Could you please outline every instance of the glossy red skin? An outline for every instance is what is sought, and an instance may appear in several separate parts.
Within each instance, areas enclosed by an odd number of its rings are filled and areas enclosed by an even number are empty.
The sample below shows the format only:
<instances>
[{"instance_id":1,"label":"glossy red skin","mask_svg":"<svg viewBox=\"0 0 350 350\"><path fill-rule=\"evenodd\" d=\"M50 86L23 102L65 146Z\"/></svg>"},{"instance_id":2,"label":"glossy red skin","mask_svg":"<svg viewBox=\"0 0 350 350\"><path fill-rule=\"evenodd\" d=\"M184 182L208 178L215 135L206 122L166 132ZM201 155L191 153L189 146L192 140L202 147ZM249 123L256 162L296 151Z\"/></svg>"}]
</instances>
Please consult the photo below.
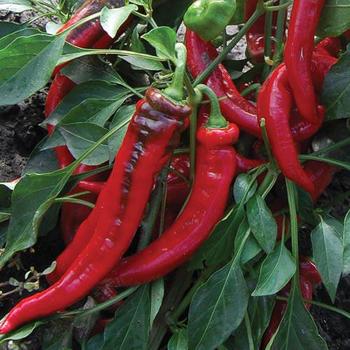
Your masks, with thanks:
<instances>
[{"instance_id":1,"label":"glossy red skin","mask_svg":"<svg viewBox=\"0 0 350 350\"><path fill-rule=\"evenodd\" d=\"M315 203L332 181L334 176L337 171L337 168L333 166L323 162L313 161L308 161L305 165L304 169L313 183L314 183L314 191L310 193L312 199Z\"/></svg>"},{"instance_id":2,"label":"glossy red skin","mask_svg":"<svg viewBox=\"0 0 350 350\"><path fill-rule=\"evenodd\" d=\"M271 318L270 323L264 335L260 349L265 349L271 339L277 330L279 326L285 312L287 308L287 303L283 301L276 301L276 302ZM300 285L302 297L307 300L312 300L313 296L313 281L307 275L303 274L312 268L306 263L302 263L300 267ZM290 289L290 284L279 293L282 296L287 297ZM305 302L305 306L308 310L311 305L306 303ZM314 264L309 261L309 264Z\"/></svg>"},{"instance_id":3,"label":"glossy red skin","mask_svg":"<svg viewBox=\"0 0 350 350\"><path fill-rule=\"evenodd\" d=\"M197 151L196 175L190 197L185 207L171 227L167 230L155 241L143 250L130 257L126 258L119 264L101 285L126 286L146 283L161 277L165 275L186 261L208 237L216 224L222 218L227 202L230 186L236 171L235 152L231 144L238 136L236 129L231 127L215 131L222 134L218 139L220 141L215 145L212 139L212 132L202 126L197 134L198 146Z\"/></svg>"},{"instance_id":4,"label":"glossy red skin","mask_svg":"<svg viewBox=\"0 0 350 350\"><path fill-rule=\"evenodd\" d=\"M210 88L212 88L218 97L228 97L225 99L220 100L220 104L221 110L226 119L237 124L242 129L256 136L260 136L260 129L257 124L256 113L255 107L248 101L240 95L226 69L221 64L213 72L207 80L206 83ZM195 33L186 29L185 42L188 54L187 65L192 77L197 77L212 61L217 55L217 51L211 44L204 41Z\"/></svg>"},{"instance_id":5,"label":"glossy red skin","mask_svg":"<svg viewBox=\"0 0 350 350\"><path fill-rule=\"evenodd\" d=\"M227 120L236 124L243 130L261 139L261 129L258 122L256 107L251 103L240 95L231 78L228 72L222 64L217 67L207 80L207 85L212 88L219 98L228 97L220 100L221 111ZM197 35L193 32L186 30L185 41L188 52L187 66L192 76L197 77L212 61L217 56L217 52L214 46L209 43L205 42ZM316 124L312 124L303 120L298 114L291 123L292 134L295 141L298 142L308 139L316 133L321 125L321 117ZM315 74L315 86L320 90L322 86L325 75L336 61L335 59L328 55L323 55L315 54L312 61L313 76Z\"/></svg>"},{"instance_id":6,"label":"glossy red skin","mask_svg":"<svg viewBox=\"0 0 350 350\"><path fill-rule=\"evenodd\" d=\"M127 249L139 225L157 174L169 159L172 151L178 144L183 126L183 120L189 117L191 110L187 105L175 105L154 88L149 88L146 92L145 99L141 100L137 105L136 111L130 123L125 137L116 157L112 172L103 190L100 194L95 207L89 217L98 214L98 220L94 229L94 235L88 244L62 276L60 280L46 290L23 300L12 309L0 326L0 333L4 334L31 320L47 316L57 311L67 308L89 293L92 288L113 268Z\"/></svg>"},{"instance_id":7,"label":"glossy red skin","mask_svg":"<svg viewBox=\"0 0 350 350\"><path fill-rule=\"evenodd\" d=\"M254 63L264 62L264 48L265 44L264 40L265 22L265 17L263 14L250 28L246 34L247 50L248 56ZM247 0L245 3L245 20L247 20L251 17L255 10L258 2L258 0Z\"/></svg>"},{"instance_id":8,"label":"glossy red skin","mask_svg":"<svg viewBox=\"0 0 350 350\"><path fill-rule=\"evenodd\" d=\"M292 134L290 128L289 123L293 100L292 94L290 90L286 65L282 64L275 69L264 83L260 91L258 98L258 119L264 118L266 123L266 129L273 154L283 174L298 185L311 194L315 190L312 181L302 167L298 157L298 152L293 140Z\"/></svg>"},{"instance_id":9,"label":"glossy red skin","mask_svg":"<svg viewBox=\"0 0 350 350\"><path fill-rule=\"evenodd\" d=\"M340 38L334 37L327 37L318 43L315 48L315 52L319 53L320 54L330 55L336 58L338 57L342 49L341 42Z\"/></svg>"},{"instance_id":10,"label":"glossy red skin","mask_svg":"<svg viewBox=\"0 0 350 350\"><path fill-rule=\"evenodd\" d=\"M264 62L265 33L265 15L262 15L249 29L246 34L247 50L247 55L250 60L254 63L260 63ZM246 0L245 5L245 17L246 21L252 16L257 6L258 0ZM277 14L275 11L273 14L273 20L272 35L274 35L276 27L277 18ZM272 53L274 49L274 43L272 40Z\"/></svg>"},{"instance_id":11,"label":"glossy red skin","mask_svg":"<svg viewBox=\"0 0 350 350\"><path fill-rule=\"evenodd\" d=\"M312 55L314 47L314 36L324 3L324 0L295 0L293 4L286 45L284 58L288 73L290 85L300 114L303 118L311 123L317 124L319 117L319 112L317 100L313 84L311 69Z\"/></svg>"},{"instance_id":12,"label":"glossy red skin","mask_svg":"<svg viewBox=\"0 0 350 350\"><path fill-rule=\"evenodd\" d=\"M347 31L343 33L344 38L348 41L350 41L350 30L347 30Z\"/></svg>"}]
</instances>

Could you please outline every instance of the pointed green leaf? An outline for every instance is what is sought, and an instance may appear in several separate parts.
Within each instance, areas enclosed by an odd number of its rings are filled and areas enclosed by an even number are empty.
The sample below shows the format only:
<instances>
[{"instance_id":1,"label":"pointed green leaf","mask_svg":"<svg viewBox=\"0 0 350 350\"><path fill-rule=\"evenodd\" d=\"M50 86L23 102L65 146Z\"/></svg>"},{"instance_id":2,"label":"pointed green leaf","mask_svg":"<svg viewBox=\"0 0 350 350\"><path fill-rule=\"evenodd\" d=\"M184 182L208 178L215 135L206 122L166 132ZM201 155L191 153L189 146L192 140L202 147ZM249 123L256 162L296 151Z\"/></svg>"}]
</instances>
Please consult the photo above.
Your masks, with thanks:
<instances>
[{"instance_id":1,"label":"pointed green leaf","mask_svg":"<svg viewBox=\"0 0 350 350\"><path fill-rule=\"evenodd\" d=\"M323 282L333 302L334 302L337 288L343 268L343 247L341 235L342 235L342 225L334 219L325 218L321 218L319 225L312 231L311 236L313 251L313 255L317 268L320 273Z\"/></svg>"},{"instance_id":2,"label":"pointed green leaf","mask_svg":"<svg viewBox=\"0 0 350 350\"><path fill-rule=\"evenodd\" d=\"M286 312L283 318L276 335L271 340L266 349L267 350L327 350L328 348L325 342L318 333L317 327L312 317L305 307L301 298L299 290L295 289L291 294Z\"/></svg>"},{"instance_id":3,"label":"pointed green leaf","mask_svg":"<svg viewBox=\"0 0 350 350\"><path fill-rule=\"evenodd\" d=\"M277 225L270 210L267 206L263 198L259 195L255 195L248 201L247 206L247 213L249 224L254 235L256 239L267 254L271 253L274 248L276 240L277 234Z\"/></svg>"},{"instance_id":4,"label":"pointed green leaf","mask_svg":"<svg viewBox=\"0 0 350 350\"><path fill-rule=\"evenodd\" d=\"M225 341L234 330L239 326L243 319L248 305L249 292L240 267L236 260L240 259L235 259L212 275L197 291L193 297L190 307L188 324L189 348L195 350L213 350Z\"/></svg>"},{"instance_id":5,"label":"pointed green leaf","mask_svg":"<svg viewBox=\"0 0 350 350\"><path fill-rule=\"evenodd\" d=\"M104 30L108 33L111 38L115 37L118 31L123 24L129 17L133 11L137 11L138 7L134 5L127 5L122 7L110 9L106 7L104 7L101 13L100 20L101 25Z\"/></svg>"},{"instance_id":6,"label":"pointed green leaf","mask_svg":"<svg viewBox=\"0 0 350 350\"><path fill-rule=\"evenodd\" d=\"M344 264L343 273L348 274L350 273L350 210L349 210L344 220L343 240L344 253L344 257L343 258Z\"/></svg>"},{"instance_id":7,"label":"pointed green leaf","mask_svg":"<svg viewBox=\"0 0 350 350\"><path fill-rule=\"evenodd\" d=\"M188 350L188 344L187 331L186 329L182 329L173 334L173 335L170 339L167 346L167 350Z\"/></svg>"},{"instance_id":8,"label":"pointed green leaf","mask_svg":"<svg viewBox=\"0 0 350 350\"><path fill-rule=\"evenodd\" d=\"M157 56L161 58L168 59L175 61L176 59L175 51L176 37L176 32L172 29L168 27L160 27L152 29L141 37L145 40L155 48L157 53Z\"/></svg>"},{"instance_id":9,"label":"pointed green leaf","mask_svg":"<svg viewBox=\"0 0 350 350\"><path fill-rule=\"evenodd\" d=\"M18 103L30 96L38 90L45 86L51 77L52 72L57 63L62 52L65 41L65 37L61 35L57 37L41 34L31 36L18 38L0 51L0 105L10 105Z\"/></svg>"},{"instance_id":10,"label":"pointed green leaf","mask_svg":"<svg viewBox=\"0 0 350 350\"><path fill-rule=\"evenodd\" d=\"M296 265L294 259L288 249L287 250L283 243L279 243L271 254L267 256L261 266L258 282L256 287L252 295L255 296L260 296L271 295L275 294L279 291L286 285L296 272Z\"/></svg>"}]
</instances>

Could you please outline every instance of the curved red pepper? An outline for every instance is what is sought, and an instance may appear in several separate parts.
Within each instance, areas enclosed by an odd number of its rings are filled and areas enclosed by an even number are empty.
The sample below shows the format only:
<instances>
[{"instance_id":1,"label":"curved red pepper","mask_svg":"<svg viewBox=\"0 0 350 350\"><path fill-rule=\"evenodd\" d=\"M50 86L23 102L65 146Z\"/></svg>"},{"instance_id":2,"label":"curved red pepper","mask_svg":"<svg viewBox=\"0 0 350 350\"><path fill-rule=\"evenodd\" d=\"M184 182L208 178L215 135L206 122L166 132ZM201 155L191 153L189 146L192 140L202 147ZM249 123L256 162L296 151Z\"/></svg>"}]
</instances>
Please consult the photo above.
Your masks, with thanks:
<instances>
[{"instance_id":1,"label":"curved red pepper","mask_svg":"<svg viewBox=\"0 0 350 350\"><path fill-rule=\"evenodd\" d=\"M216 224L223 215L226 206L231 183L236 171L235 151L231 145L238 137L238 130L236 126L230 125L225 129L208 129L202 126L198 132L196 174L190 197L185 207L173 225L163 233L161 237L144 249L131 257L125 258L101 285L126 286L146 283L165 275L187 260L207 238Z\"/></svg>"},{"instance_id":2,"label":"curved red pepper","mask_svg":"<svg viewBox=\"0 0 350 350\"><path fill-rule=\"evenodd\" d=\"M116 158L113 170L103 190L100 194L95 207L89 217L98 216L92 239L67 270L59 281L44 291L23 300L12 309L0 326L0 334L6 333L24 323L37 318L45 316L68 307L83 297L110 271L127 249L138 227L154 183L155 176L168 160L173 149L179 142L184 119L188 117L191 111L189 107L185 105L175 104L154 88L149 88L146 93L145 98L138 103L127 132Z\"/></svg>"},{"instance_id":3,"label":"curved red pepper","mask_svg":"<svg viewBox=\"0 0 350 350\"><path fill-rule=\"evenodd\" d=\"M261 138L261 130L258 122L256 108L254 105L240 95L235 86L228 72L222 64L217 67L207 80L207 85L212 88L218 97L220 97L220 103L221 111L227 120L235 123L245 131L257 137ZM193 77L197 77L212 61L217 56L217 52L214 46L209 43L205 42L197 35L187 29L185 37L186 45L188 52L188 59L187 63L189 71ZM296 142L304 141L309 138L317 132L323 121L319 119L317 124L313 124L303 120L295 112L295 117L291 122L291 128L293 137ZM325 75L336 61L333 57L326 55L314 54L312 61L312 71L316 78L314 82L317 89L321 89Z\"/></svg>"},{"instance_id":4,"label":"curved red pepper","mask_svg":"<svg viewBox=\"0 0 350 350\"><path fill-rule=\"evenodd\" d=\"M305 165L304 169L313 183L314 185L314 191L310 193L313 201L316 202L320 196L321 196L325 189L329 186L332 181L334 176L337 171L337 168L333 166L323 162L313 161L308 161Z\"/></svg>"},{"instance_id":5,"label":"curved red pepper","mask_svg":"<svg viewBox=\"0 0 350 350\"><path fill-rule=\"evenodd\" d=\"M226 119L237 124L242 129L256 136L260 135L260 129L257 123L255 107L248 101L240 95L226 69L221 65L219 65L210 76L207 80L206 84L215 92L218 97L227 97L220 100L220 104L221 110ZM188 55L187 65L190 72L193 77L197 77L211 62L217 55L216 49L209 43L204 42L197 34L189 30L186 30L185 41L187 49Z\"/></svg>"},{"instance_id":6,"label":"curved red pepper","mask_svg":"<svg viewBox=\"0 0 350 350\"><path fill-rule=\"evenodd\" d=\"M316 29L325 0L295 0L293 4L285 51L285 62L288 72L289 81L299 112L303 118L311 123L317 124L320 117L320 109L317 104L317 100L312 80L311 65L313 49L314 49L314 38Z\"/></svg>"},{"instance_id":7,"label":"curved red pepper","mask_svg":"<svg viewBox=\"0 0 350 350\"><path fill-rule=\"evenodd\" d=\"M260 91L258 99L258 116L260 120L264 117L266 124L266 129L273 153L280 168L283 174L311 194L314 190L314 185L309 177L302 167L298 158L298 153L290 129L289 122L293 99L289 85L288 76L285 65L283 64L276 68L264 83Z\"/></svg>"}]
</instances>

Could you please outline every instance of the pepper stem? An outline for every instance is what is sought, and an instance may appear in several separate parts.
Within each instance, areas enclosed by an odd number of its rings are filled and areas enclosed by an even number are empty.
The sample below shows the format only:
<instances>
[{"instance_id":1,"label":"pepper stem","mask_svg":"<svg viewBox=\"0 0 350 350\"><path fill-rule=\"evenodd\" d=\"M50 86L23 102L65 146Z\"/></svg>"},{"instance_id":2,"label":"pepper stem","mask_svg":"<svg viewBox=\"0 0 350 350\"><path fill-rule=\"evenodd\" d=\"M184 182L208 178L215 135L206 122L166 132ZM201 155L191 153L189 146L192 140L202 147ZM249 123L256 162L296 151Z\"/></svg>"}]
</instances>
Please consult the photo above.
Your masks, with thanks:
<instances>
[{"instance_id":1,"label":"pepper stem","mask_svg":"<svg viewBox=\"0 0 350 350\"><path fill-rule=\"evenodd\" d=\"M223 128L227 127L228 123L221 113L220 106L217 96L212 89L207 86L203 84L199 84L196 88L198 90L202 93L208 96L209 99L211 104L211 109L208 121L206 125L209 128Z\"/></svg>"},{"instance_id":2,"label":"pepper stem","mask_svg":"<svg viewBox=\"0 0 350 350\"><path fill-rule=\"evenodd\" d=\"M181 43L177 43L175 47L176 52L177 56L176 61L176 68L174 74L172 83L165 89L163 90L164 94L165 94L176 101L182 101L184 97L184 80L186 69L187 51L185 46Z\"/></svg>"}]
</instances>

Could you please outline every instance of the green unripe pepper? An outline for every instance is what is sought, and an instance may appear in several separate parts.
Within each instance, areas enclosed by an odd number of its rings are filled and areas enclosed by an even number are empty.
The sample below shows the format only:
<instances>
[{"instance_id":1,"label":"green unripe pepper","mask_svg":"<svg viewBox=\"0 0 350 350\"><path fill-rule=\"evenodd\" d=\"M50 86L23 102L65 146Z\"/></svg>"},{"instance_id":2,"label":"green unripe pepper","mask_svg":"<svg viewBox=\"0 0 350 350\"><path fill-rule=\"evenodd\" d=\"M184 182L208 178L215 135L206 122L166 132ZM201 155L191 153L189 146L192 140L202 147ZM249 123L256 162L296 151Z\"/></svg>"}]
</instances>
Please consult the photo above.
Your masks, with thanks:
<instances>
[{"instance_id":1,"label":"green unripe pepper","mask_svg":"<svg viewBox=\"0 0 350 350\"><path fill-rule=\"evenodd\" d=\"M198 34L204 41L211 41L224 31L225 27L229 24L236 10L236 0L196 0L187 10L184 16L184 22L187 27Z\"/></svg>"}]
</instances>

